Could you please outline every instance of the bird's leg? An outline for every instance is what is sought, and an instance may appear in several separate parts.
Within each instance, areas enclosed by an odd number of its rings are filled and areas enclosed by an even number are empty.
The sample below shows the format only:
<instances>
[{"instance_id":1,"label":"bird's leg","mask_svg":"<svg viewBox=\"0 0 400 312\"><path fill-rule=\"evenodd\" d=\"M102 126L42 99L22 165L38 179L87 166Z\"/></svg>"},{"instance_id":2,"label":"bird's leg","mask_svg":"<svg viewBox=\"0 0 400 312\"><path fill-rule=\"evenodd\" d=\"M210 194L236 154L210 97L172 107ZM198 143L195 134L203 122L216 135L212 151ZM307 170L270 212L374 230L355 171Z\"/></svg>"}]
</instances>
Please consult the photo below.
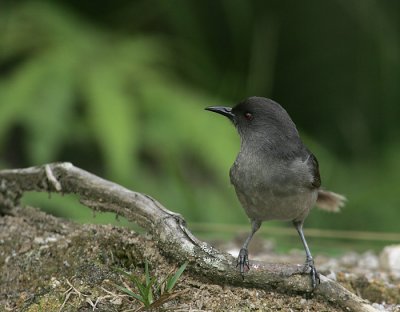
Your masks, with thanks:
<instances>
[{"instance_id":1,"label":"bird's leg","mask_svg":"<svg viewBox=\"0 0 400 312\"><path fill-rule=\"evenodd\" d=\"M244 277L245 268L246 266L248 271L249 269L248 250L248 246L253 236L261 226L261 221L253 220L251 220L251 231L245 242L240 250L237 261L237 266L239 266L240 272L242 276L243 279Z\"/></svg>"},{"instance_id":2,"label":"bird's leg","mask_svg":"<svg viewBox=\"0 0 400 312\"><path fill-rule=\"evenodd\" d=\"M317 285L317 280L319 284L320 282L319 273L317 272L315 267L314 265L314 261L311 254L303 233L303 221L293 221L293 225L295 226L303 244L306 254L306 258L305 269L310 269L310 272L312 283L313 290Z\"/></svg>"}]
</instances>

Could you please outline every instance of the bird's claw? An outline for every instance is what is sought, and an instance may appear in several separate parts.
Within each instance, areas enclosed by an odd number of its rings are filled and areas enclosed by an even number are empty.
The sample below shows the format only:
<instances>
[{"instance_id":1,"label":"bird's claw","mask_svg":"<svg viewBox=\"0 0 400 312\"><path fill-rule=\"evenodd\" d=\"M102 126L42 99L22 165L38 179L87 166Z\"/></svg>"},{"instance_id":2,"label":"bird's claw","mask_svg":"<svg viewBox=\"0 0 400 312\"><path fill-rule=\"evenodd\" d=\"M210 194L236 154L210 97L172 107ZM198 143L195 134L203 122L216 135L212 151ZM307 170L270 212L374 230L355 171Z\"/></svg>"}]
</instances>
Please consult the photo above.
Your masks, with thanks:
<instances>
[{"instance_id":1,"label":"bird's claw","mask_svg":"<svg viewBox=\"0 0 400 312\"><path fill-rule=\"evenodd\" d=\"M243 279L244 279L245 267L247 268L246 272L247 271L250 269L248 257L248 250L245 248L241 248L238 256L237 263L236 267L239 266L240 274L241 274Z\"/></svg>"},{"instance_id":2,"label":"bird's claw","mask_svg":"<svg viewBox=\"0 0 400 312\"><path fill-rule=\"evenodd\" d=\"M312 286L313 290L317 287L317 283L320 284L320 279L319 274L316 269L314 263L313 259L310 259L306 261L304 269L305 272L309 271L309 273L311 277Z\"/></svg>"}]
</instances>

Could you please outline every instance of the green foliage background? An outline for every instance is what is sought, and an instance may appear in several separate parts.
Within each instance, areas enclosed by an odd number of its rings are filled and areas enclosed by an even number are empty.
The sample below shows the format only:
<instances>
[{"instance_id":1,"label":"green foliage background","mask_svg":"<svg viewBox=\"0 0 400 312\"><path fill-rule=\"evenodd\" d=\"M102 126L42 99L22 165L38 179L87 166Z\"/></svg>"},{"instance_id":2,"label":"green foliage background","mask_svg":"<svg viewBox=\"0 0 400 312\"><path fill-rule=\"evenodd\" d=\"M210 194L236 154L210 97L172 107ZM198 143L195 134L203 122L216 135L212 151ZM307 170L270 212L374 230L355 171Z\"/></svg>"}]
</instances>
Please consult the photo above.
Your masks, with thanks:
<instances>
[{"instance_id":1,"label":"green foliage background","mask_svg":"<svg viewBox=\"0 0 400 312\"><path fill-rule=\"evenodd\" d=\"M196 1L189 0L77 1L24 1L3 3L0 13L0 168L31 166L56 161L70 161L78 166L133 189L155 197L170 209L181 213L190 221L214 223L248 223L229 183L228 171L239 147L239 140L232 126L220 117L204 111L204 107L212 105L233 105L252 94L274 98L286 108L298 126L304 139L319 159L324 187L347 195L349 202L342 214L334 215L313 211L306 225L319 228L399 232L400 135L400 87L400 2L387 0L273 1L210 0ZM86 221L84 214L73 198L56 198L65 208L54 213ZM42 207L55 207L45 196L32 195L31 200Z\"/></svg>"}]
</instances>

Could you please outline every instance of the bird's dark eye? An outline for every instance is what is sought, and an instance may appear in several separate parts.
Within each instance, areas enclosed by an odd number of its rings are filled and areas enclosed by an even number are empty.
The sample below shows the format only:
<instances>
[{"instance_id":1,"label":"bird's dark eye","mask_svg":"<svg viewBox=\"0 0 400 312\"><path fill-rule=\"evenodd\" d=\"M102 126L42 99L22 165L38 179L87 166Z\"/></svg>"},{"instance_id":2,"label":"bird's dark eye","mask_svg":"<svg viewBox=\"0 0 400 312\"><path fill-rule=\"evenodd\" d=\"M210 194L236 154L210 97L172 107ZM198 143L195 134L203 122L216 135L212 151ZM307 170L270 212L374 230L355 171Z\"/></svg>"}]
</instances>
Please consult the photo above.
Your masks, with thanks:
<instances>
[{"instance_id":1,"label":"bird's dark eye","mask_svg":"<svg viewBox=\"0 0 400 312\"><path fill-rule=\"evenodd\" d=\"M250 121L253 119L253 115L251 113L247 112L244 114L244 116L245 118Z\"/></svg>"}]
</instances>

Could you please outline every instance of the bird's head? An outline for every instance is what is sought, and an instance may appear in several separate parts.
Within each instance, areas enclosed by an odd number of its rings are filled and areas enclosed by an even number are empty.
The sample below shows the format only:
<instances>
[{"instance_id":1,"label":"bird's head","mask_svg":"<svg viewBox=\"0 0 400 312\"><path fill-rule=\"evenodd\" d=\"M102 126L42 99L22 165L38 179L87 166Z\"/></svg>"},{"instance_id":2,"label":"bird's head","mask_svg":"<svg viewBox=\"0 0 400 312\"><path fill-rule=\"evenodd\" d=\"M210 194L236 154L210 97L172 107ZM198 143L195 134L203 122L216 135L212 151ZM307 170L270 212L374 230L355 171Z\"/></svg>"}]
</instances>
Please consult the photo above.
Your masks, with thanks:
<instances>
[{"instance_id":1,"label":"bird's head","mask_svg":"<svg viewBox=\"0 0 400 312\"><path fill-rule=\"evenodd\" d=\"M205 109L225 116L226 116L236 127L241 137L242 141L252 141L256 140L260 143L268 142L275 143L279 142L281 140L287 140L293 138L298 138L298 133L295 125L285 110L277 103L269 99L261 97L251 97L232 107L212 106Z\"/></svg>"}]
</instances>

